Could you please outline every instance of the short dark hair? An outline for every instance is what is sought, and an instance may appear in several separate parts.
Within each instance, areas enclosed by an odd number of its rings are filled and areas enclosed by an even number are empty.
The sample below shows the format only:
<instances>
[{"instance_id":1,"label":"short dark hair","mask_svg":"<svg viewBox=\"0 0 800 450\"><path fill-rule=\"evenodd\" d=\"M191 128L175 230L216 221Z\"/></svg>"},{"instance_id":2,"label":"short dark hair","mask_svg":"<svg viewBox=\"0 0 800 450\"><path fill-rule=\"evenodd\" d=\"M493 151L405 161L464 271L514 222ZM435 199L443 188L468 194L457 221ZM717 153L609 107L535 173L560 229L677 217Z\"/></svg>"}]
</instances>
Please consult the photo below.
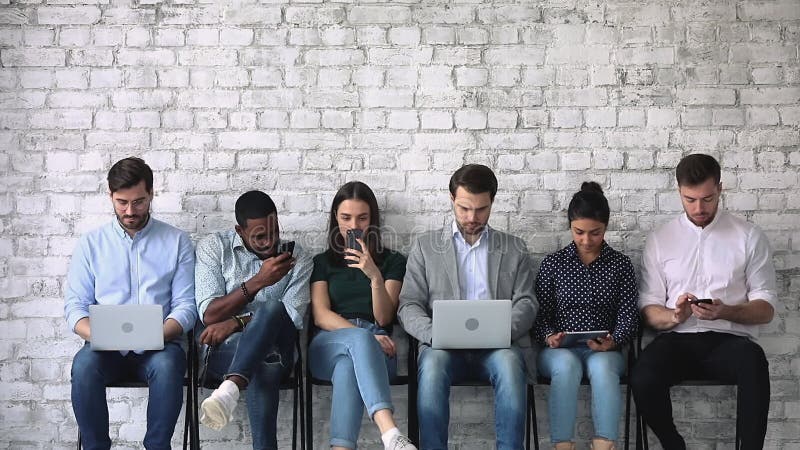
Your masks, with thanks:
<instances>
[{"instance_id":1,"label":"short dark hair","mask_svg":"<svg viewBox=\"0 0 800 450\"><path fill-rule=\"evenodd\" d=\"M385 249L382 244L380 225L380 213L378 203L374 193L368 185L359 181L352 181L345 184L338 190L333 199L329 215L328 240L328 247L327 252L329 260L336 266L345 266L344 255L345 242L339 229L337 218L338 208L344 200L357 200L365 202L370 208L370 224L362 238L367 246L370 254L378 266L384 261Z\"/></svg>"},{"instance_id":2,"label":"short dark hair","mask_svg":"<svg viewBox=\"0 0 800 450\"><path fill-rule=\"evenodd\" d=\"M145 163L143 159L136 157L129 157L116 162L110 169L107 176L108 186L111 193L115 192L122 189L128 189L144 181L147 192L152 193L153 189L153 173L150 167Z\"/></svg>"},{"instance_id":3,"label":"short dark hair","mask_svg":"<svg viewBox=\"0 0 800 450\"><path fill-rule=\"evenodd\" d=\"M452 176L449 183L449 189L452 196L454 196L458 187L462 187L472 194L480 194L486 192L490 193L490 198L493 202L498 186L497 178L491 169L485 165L477 164L469 164L463 166L456 171Z\"/></svg>"},{"instance_id":4,"label":"short dark hair","mask_svg":"<svg viewBox=\"0 0 800 450\"><path fill-rule=\"evenodd\" d=\"M676 168L676 178L679 186L696 186L703 183L710 178L714 178L715 184L719 184L721 179L721 171L720 166L714 157L706 154L690 154L681 159Z\"/></svg>"},{"instance_id":5,"label":"short dark hair","mask_svg":"<svg viewBox=\"0 0 800 450\"><path fill-rule=\"evenodd\" d=\"M610 214L610 208L607 200L600 185L596 182L592 181L582 183L580 191L576 192L573 196L568 207L568 218L569 222L578 219L591 219L601 222L607 226L609 222Z\"/></svg>"},{"instance_id":6,"label":"short dark hair","mask_svg":"<svg viewBox=\"0 0 800 450\"><path fill-rule=\"evenodd\" d=\"M254 190L242 194L237 200L235 204L235 215L237 223L240 227L247 227L247 219L258 219L267 217L278 212L275 204L268 194L260 191Z\"/></svg>"}]
</instances>

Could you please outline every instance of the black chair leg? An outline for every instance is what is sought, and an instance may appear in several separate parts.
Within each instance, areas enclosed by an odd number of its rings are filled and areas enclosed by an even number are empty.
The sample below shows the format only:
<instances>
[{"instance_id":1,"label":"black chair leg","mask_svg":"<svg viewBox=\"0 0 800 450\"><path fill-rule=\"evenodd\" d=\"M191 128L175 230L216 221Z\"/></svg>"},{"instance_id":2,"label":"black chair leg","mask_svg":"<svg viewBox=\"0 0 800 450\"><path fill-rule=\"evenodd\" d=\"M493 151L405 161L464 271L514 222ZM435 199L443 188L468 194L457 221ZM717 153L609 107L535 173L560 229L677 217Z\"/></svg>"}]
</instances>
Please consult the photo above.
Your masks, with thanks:
<instances>
[{"instance_id":1,"label":"black chair leg","mask_svg":"<svg viewBox=\"0 0 800 450\"><path fill-rule=\"evenodd\" d=\"M535 450L539 450L539 440L538 425L536 409L535 404L535 391L533 385L529 385L530 405L530 410L532 426L533 436L533 446Z\"/></svg>"},{"instance_id":2,"label":"black chair leg","mask_svg":"<svg viewBox=\"0 0 800 450\"><path fill-rule=\"evenodd\" d=\"M640 426L642 438L641 440L642 444L642 448L645 450L649 450L649 446L647 434L647 425L645 420L643 416L640 416Z\"/></svg>"},{"instance_id":3,"label":"black chair leg","mask_svg":"<svg viewBox=\"0 0 800 450\"><path fill-rule=\"evenodd\" d=\"M299 375L303 373L302 368L302 361L301 364L301 368L298 373L297 380L297 387L299 391L299 415L298 415L300 422L300 438L301 450L306 450L306 432L305 409L305 403L304 386L303 377Z\"/></svg>"},{"instance_id":4,"label":"black chair leg","mask_svg":"<svg viewBox=\"0 0 800 450\"><path fill-rule=\"evenodd\" d=\"M81 450L82 448L81 438L81 434L80 429L78 429L77 444L77 450Z\"/></svg>"},{"instance_id":5,"label":"black chair leg","mask_svg":"<svg viewBox=\"0 0 800 450\"><path fill-rule=\"evenodd\" d=\"M629 450L630 438L630 417L631 399L632 395L631 390L629 384L626 388L626 401L625 414L624 449Z\"/></svg>"},{"instance_id":6,"label":"black chair leg","mask_svg":"<svg viewBox=\"0 0 800 450\"><path fill-rule=\"evenodd\" d=\"M418 447L420 446L419 437L419 428L417 402L417 384L416 380L417 375L416 372L408 375L408 435L410 440Z\"/></svg>"},{"instance_id":7,"label":"black chair leg","mask_svg":"<svg viewBox=\"0 0 800 450\"><path fill-rule=\"evenodd\" d=\"M532 408L531 401L531 389L529 384L526 390L526 410L525 443L525 449L530 450L531 446L531 419L532 415L531 408Z\"/></svg>"},{"instance_id":8,"label":"black chair leg","mask_svg":"<svg viewBox=\"0 0 800 450\"><path fill-rule=\"evenodd\" d=\"M313 450L313 407L312 388L310 378L307 373L305 386L306 406L306 415L305 419L306 423L306 450Z\"/></svg>"},{"instance_id":9,"label":"black chair leg","mask_svg":"<svg viewBox=\"0 0 800 450\"><path fill-rule=\"evenodd\" d=\"M297 440L298 418L298 408L299 400L298 402L299 391L296 385L293 390L293 407L292 412L293 416L292 419L292 450L297 450Z\"/></svg>"}]
</instances>

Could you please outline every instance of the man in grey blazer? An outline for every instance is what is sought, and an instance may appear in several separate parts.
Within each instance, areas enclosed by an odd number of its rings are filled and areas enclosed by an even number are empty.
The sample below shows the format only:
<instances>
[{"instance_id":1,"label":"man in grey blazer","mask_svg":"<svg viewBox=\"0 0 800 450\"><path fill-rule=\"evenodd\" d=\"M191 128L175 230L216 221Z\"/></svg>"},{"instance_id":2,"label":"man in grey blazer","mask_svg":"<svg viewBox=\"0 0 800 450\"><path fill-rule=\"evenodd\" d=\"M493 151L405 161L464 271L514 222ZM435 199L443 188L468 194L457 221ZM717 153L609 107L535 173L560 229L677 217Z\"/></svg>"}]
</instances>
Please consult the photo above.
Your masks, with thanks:
<instances>
[{"instance_id":1,"label":"man in grey blazer","mask_svg":"<svg viewBox=\"0 0 800 450\"><path fill-rule=\"evenodd\" d=\"M421 450L447 449L449 417L449 396L451 384L464 380L485 380L492 383L495 393L495 423L497 450L518 450L523 448L526 407L526 361L534 361L529 331L535 320L539 305L534 296L534 274L525 243L520 239L489 227L488 222L497 188L497 180L492 170L483 165L471 164L462 167L452 175L449 186L454 214L452 226L424 234L418 238L410 252L400 298L398 316L404 329L420 342L418 404ZM512 346L507 349L445 350L431 348L432 332L432 302L445 299L468 300L512 299Z\"/></svg>"}]
</instances>

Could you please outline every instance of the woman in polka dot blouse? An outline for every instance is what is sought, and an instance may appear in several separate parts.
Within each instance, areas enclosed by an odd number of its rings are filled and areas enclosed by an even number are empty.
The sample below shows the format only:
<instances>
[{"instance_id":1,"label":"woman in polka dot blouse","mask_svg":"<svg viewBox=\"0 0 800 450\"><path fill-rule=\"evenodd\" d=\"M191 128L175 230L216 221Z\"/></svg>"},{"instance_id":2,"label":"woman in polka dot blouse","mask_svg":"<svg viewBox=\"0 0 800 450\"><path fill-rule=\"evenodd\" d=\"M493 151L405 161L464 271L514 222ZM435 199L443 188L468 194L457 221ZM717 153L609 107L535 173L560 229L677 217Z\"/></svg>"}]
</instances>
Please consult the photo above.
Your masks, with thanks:
<instances>
[{"instance_id":1,"label":"woman in polka dot blouse","mask_svg":"<svg viewBox=\"0 0 800 450\"><path fill-rule=\"evenodd\" d=\"M542 263L536 282L536 294L541 306L535 327L536 337L545 346L538 356L538 367L542 375L552 379L548 404L551 439L557 450L575 449L574 428L576 420L578 390L582 376L585 372L591 383L594 430L592 450L613 449L618 438L618 425L621 414L622 401L619 386L619 377L624 372L625 362L619 349L635 336L639 320L637 307L638 295L634 269L628 257L610 247L604 240L610 214L608 203L600 186L594 182L584 182L569 204L568 216L573 242L561 250L546 257ZM606 336L567 346L566 332L589 331L607 330Z\"/></svg>"}]
</instances>

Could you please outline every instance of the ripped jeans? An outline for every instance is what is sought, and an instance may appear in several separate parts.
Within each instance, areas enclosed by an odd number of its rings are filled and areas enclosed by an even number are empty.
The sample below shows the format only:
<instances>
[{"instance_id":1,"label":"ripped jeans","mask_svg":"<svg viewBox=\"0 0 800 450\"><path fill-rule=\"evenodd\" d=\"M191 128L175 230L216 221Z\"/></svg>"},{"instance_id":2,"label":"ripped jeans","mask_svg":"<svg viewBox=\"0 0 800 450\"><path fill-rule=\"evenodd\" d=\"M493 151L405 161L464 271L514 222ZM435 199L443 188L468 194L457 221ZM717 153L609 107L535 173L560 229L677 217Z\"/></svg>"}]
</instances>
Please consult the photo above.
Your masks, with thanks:
<instances>
[{"instance_id":1,"label":"ripped jeans","mask_svg":"<svg viewBox=\"0 0 800 450\"><path fill-rule=\"evenodd\" d=\"M294 346L297 334L293 322L280 301L270 301L264 303L257 308L252 319L242 332L233 333L224 342L213 347L204 347L202 357L206 367L201 367L200 374L210 380L222 380L231 375L238 375L249 381L245 394L252 435L252 441L254 450L277 449L277 417L279 401L279 388L281 380L292 368L294 360Z\"/></svg>"}]
</instances>

